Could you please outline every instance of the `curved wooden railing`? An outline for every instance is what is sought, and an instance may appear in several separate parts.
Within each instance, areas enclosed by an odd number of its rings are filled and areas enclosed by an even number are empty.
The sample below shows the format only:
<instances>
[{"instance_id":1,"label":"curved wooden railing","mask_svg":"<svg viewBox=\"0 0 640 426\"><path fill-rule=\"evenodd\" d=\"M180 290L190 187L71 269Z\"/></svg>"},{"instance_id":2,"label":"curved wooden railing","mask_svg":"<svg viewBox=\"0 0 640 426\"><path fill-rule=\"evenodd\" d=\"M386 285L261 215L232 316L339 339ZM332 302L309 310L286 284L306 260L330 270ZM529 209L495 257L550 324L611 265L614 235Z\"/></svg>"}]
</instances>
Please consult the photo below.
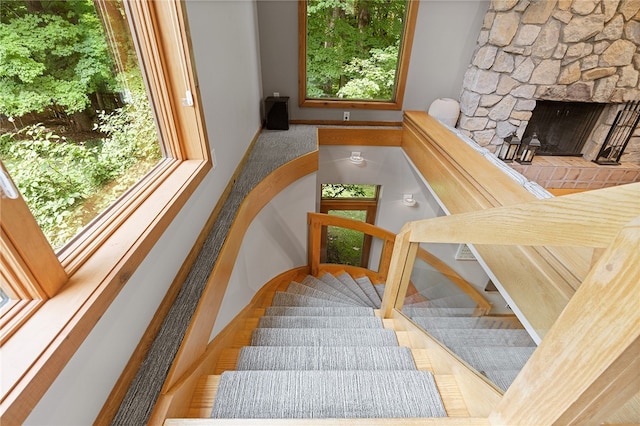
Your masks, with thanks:
<instances>
[{"instance_id":1,"label":"curved wooden railing","mask_svg":"<svg viewBox=\"0 0 640 426\"><path fill-rule=\"evenodd\" d=\"M312 274L316 275L321 268L320 260L321 244L321 229L326 226L334 226L354 230L379 239L383 242L377 273L385 279L388 275L392 252L396 238L395 234L382 228L363 222L332 215L317 213L308 213L309 234L308 243L309 266ZM418 257L446 277L477 304L476 315L483 315L489 313L492 305L483 297L481 293L442 260L420 247L416 247L416 253ZM394 305L399 308L404 300L404 294L400 299Z\"/></svg>"}]
</instances>

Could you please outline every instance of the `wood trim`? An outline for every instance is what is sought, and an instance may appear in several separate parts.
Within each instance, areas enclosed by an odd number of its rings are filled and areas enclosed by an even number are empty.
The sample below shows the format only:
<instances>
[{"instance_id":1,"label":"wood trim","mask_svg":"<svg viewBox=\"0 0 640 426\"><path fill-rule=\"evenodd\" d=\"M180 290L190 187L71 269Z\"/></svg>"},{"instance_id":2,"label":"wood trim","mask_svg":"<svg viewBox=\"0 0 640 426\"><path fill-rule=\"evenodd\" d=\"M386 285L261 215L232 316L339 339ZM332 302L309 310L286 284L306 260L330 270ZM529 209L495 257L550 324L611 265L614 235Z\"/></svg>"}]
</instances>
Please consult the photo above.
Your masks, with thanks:
<instances>
[{"instance_id":1,"label":"wood trim","mask_svg":"<svg viewBox=\"0 0 640 426\"><path fill-rule=\"evenodd\" d=\"M265 205L277 194L288 185L305 176L316 171L318 166L318 152L314 151L291 161L277 169L260 182L247 196L240 206L217 260L177 354L165 381L161 394L166 394L180 379L205 351L216 318L238 253L246 231L250 223ZM150 423L161 423L165 417L166 406L159 401L151 414Z\"/></svg>"},{"instance_id":2,"label":"wood trim","mask_svg":"<svg viewBox=\"0 0 640 426\"><path fill-rule=\"evenodd\" d=\"M346 145L369 146L400 146L402 139L402 129L371 129L333 128L317 128L318 138L318 145Z\"/></svg>"},{"instance_id":3,"label":"wood trim","mask_svg":"<svg viewBox=\"0 0 640 426\"><path fill-rule=\"evenodd\" d=\"M398 127L402 126L402 122L388 121L359 121L351 120L347 122L340 120L321 120L299 119L291 119L290 122L292 124L300 124L315 125L319 126L323 125L342 126L348 127L367 126L390 127Z\"/></svg>"},{"instance_id":4,"label":"wood trim","mask_svg":"<svg viewBox=\"0 0 640 426\"><path fill-rule=\"evenodd\" d=\"M403 101L417 18L419 5L419 0L408 0L406 15L396 75L394 99L387 101L365 101L333 99L329 100L319 99L306 99L306 43L307 39L306 12L306 0L298 0L298 61L299 83L298 98L300 107L358 109L385 110L402 110Z\"/></svg>"},{"instance_id":5,"label":"wood trim","mask_svg":"<svg viewBox=\"0 0 640 426\"><path fill-rule=\"evenodd\" d=\"M538 348L505 394L503 399L489 418L494 425L520 424L601 424L630 398L637 393L640 367L640 311L636 302L640 289L640 216L623 228L578 290Z\"/></svg>"},{"instance_id":6,"label":"wood trim","mask_svg":"<svg viewBox=\"0 0 640 426\"><path fill-rule=\"evenodd\" d=\"M64 288L40 307L3 345L1 351L3 365L12 367L3 369L3 373L0 377L3 394L0 403L0 420L9 424L18 424L22 423L106 310L130 277L192 193L206 172L206 165L199 161L185 161L166 179L161 188L149 196L144 205L133 214L130 219L116 230L110 238L118 244L104 244L71 276ZM119 248L126 248L124 253Z\"/></svg>"},{"instance_id":7,"label":"wood trim","mask_svg":"<svg viewBox=\"0 0 640 426\"><path fill-rule=\"evenodd\" d=\"M2 287L8 286L7 292L16 297L22 297L30 299L45 299L55 295L67 280L67 275L43 233L33 217L24 199L20 195L17 199L1 198L0 217L0 246L2 250L2 263L0 263L0 271L4 277L14 277ZM0 167L4 170L4 166L0 161Z\"/></svg>"},{"instance_id":8,"label":"wood trim","mask_svg":"<svg viewBox=\"0 0 640 426\"><path fill-rule=\"evenodd\" d=\"M410 271L413 267L413 263L415 260L415 256L409 256L410 252L410 233L403 227L395 239L386 285L381 304L380 313L382 318L391 318L399 297L400 292L404 282L409 282L410 278Z\"/></svg>"},{"instance_id":9,"label":"wood trim","mask_svg":"<svg viewBox=\"0 0 640 426\"><path fill-rule=\"evenodd\" d=\"M163 322L177 295L184 281L189 273L215 222L236 181L257 141L260 133L258 129L242 159L238 165L218 201L187 257L183 263L146 330L124 369L105 402L94 422L95 425L106 425L110 424L127 392Z\"/></svg>"},{"instance_id":10,"label":"wood trim","mask_svg":"<svg viewBox=\"0 0 640 426\"><path fill-rule=\"evenodd\" d=\"M561 197L533 201L521 204L435 218L410 223L411 241L422 242L435 242L487 244L574 246L603 248L608 246L621 227L640 213L640 183L625 185L569 195Z\"/></svg>"}]
</instances>

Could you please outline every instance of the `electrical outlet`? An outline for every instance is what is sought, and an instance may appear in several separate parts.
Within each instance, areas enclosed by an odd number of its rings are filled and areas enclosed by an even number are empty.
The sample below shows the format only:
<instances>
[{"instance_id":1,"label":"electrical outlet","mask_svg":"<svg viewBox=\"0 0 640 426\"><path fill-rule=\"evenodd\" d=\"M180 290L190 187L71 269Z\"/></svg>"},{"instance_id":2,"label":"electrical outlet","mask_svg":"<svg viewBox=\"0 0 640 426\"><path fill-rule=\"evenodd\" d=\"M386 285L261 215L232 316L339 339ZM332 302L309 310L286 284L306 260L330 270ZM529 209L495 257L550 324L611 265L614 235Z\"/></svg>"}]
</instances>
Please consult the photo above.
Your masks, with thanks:
<instances>
[{"instance_id":1,"label":"electrical outlet","mask_svg":"<svg viewBox=\"0 0 640 426\"><path fill-rule=\"evenodd\" d=\"M350 119L350 112L346 111L344 112L343 113L343 121L349 121Z\"/></svg>"}]
</instances>

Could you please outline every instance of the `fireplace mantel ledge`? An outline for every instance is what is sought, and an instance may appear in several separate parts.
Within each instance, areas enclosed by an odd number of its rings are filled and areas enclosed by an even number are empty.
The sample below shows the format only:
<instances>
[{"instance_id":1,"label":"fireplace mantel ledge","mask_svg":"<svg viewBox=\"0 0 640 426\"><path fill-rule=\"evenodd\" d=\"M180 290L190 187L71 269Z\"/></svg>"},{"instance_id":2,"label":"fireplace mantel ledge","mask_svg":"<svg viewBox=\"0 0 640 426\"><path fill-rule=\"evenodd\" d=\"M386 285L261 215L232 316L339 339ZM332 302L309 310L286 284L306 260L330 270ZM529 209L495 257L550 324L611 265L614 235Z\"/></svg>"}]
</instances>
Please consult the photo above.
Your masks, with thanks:
<instances>
[{"instance_id":1,"label":"fireplace mantel ledge","mask_svg":"<svg viewBox=\"0 0 640 426\"><path fill-rule=\"evenodd\" d=\"M448 129L485 158L492 163L508 176L522 186L528 191L539 199L551 198L555 196L536 182L529 180L523 175L512 168L501 160L493 153L486 148L483 147L464 134L458 129L450 126L440 121L440 123Z\"/></svg>"}]
</instances>

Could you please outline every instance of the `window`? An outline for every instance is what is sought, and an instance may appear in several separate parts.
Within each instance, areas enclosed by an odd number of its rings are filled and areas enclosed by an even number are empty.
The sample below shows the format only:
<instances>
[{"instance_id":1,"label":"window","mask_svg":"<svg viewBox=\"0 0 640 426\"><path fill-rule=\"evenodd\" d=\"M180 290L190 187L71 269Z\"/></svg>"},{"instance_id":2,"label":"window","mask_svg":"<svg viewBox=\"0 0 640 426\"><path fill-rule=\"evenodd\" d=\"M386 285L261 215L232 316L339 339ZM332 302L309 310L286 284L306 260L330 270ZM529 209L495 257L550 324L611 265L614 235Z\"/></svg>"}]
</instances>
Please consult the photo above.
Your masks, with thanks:
<instances>
[{"instance_id":1,"label":"window","mask_svg":"<svg viewBox=\"0 0 640 426\"><path fill-rule=\"evenodd\" d=\"M413 0L380 0L366 1L348 0L333 2L307 0L299 2L299 97L301 106L319 107L389 109L401 109L418 6L418 2Z\"/></svg>"},{"instance_id":2,"label":"window","mask_svg":"<svg viewBox=\"0 0 640 426\"><path fill-rule=\"evenodd\" d=\"M10 67L0 68L0 114L7 116L11 131L4 132L0 138L0 156L49 242L56 251L152 169L161 158L158 133L127 23L122 2L118 0L101 1L81 0L54 3L40 0L20 1L5 2L0 31L0 45L5 46L2 55L14 64Z\"/></svg>"},{"instance_id":3,"label":"window","mask_svg":"<svg viewBox=\"0 0 640 426\"><path fill-rule=\"evenodd\" d=\"M0 309L2 377L0 415L6 424L19 424L23 421L129 278L210 169L211 164L195 78L189 54L184 12L179 0L149 1L123 1L124 5L165 155L140 181L129 189L85 230L56 254L51 247L21 198L0 200L0 281L8 299ZM101 11L114 5L107 0L95 0Z\"/></svg>"},{"instance_id":4,"label":"window","mask_svg":"<svg viewBox=\"0 0 640 426\"><path fill-rule=\"evenodd\" d=\"M360 221L374 225L376 216L380 186L371 184L322 184L320 212ZM321 241L321 263L344 264L368 268L372 237L361 232L349 229L332 226L322 228Z\"/></svg>"}]
</instances>

